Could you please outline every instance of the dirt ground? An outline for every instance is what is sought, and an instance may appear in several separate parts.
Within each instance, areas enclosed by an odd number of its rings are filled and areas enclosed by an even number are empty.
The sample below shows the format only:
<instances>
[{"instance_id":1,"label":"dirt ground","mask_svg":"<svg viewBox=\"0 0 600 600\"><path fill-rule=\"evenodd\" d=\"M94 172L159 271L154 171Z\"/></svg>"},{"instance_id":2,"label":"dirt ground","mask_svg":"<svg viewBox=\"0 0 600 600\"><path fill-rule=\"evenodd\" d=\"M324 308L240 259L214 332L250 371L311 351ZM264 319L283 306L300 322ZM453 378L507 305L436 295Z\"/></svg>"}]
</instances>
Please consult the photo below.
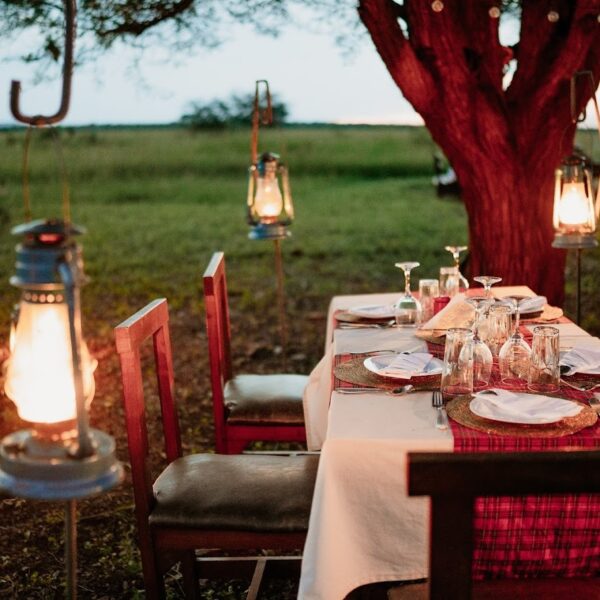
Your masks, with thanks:
<instances>
[{"instance_id":1,"label":"dirt ground","mask_svg":"<svg viewBox=\"0 0 600 600\"><path fill-rule=\"evenodd\" d=\"M112 491L80 502L78 532L79 572L78 591L82 599L143 598L140 560L136 544L136 534L120 384L120 369L111 339L89 340L90 348L100 363L96 373L96 392L91 415L92 426L113 435L117 443L118 455L125 468L125 481ZM5 498L0 504L0 598L62 598L64 594L64 508L61 504ZM212 410L203 317L196 309L171 311L171 330L176 386L184 452L213 452ZM260 318L232 314L234 367L237 372L276 372L281 369L277 324L261 322ZM308 373L319 357L324 329L325 313L313 313L308 320L298 321L290 314L289 368L295 372ZM164 455L161 441L160 414L157 408L152 371L149 367L145 372L147 383L148 419L153 461L158 468ZM241 597L248 582L208 582L203 591L205 598L233 599ZM22 427L10 401L5 396L0 401L3 408L0 436ZM274 582L263 597L282 599L295 597L295 582ZM168 577L169 597L182 597L179 572L173 571Z\"/></svg>"}]
</instances>

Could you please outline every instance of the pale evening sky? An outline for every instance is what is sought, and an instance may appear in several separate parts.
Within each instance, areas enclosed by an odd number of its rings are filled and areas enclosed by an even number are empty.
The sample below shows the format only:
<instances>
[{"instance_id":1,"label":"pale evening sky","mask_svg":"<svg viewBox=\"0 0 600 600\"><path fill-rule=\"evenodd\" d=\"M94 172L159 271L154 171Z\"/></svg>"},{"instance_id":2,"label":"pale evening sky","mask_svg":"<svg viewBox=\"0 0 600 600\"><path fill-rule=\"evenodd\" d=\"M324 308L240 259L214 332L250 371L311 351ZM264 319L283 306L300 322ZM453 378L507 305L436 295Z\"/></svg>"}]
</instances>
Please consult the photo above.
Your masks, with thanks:
<instances>
[{"instance_id":1,"label":"pale evening sky","mask_svg":"<svg viewBox=\"0 0 600 600\"><path fill-rule=\"evenodd\" d=\"M289 105L291 121L390 123L422 124L421 120L396 87L367 35L360 37L352 54L348 58L335 43L332 35L311 32L290 25L276 38L260 35L248 27L237 25L230 29L226 42L214 49L197 48L170 56L164 48L150 47L141 53L119 43L93 63L86 63L75 68L71 106L65 125L141 123L167 123L177 121L192 101L227 97L232 93L252 93L255 79L268 79L273 91ZM2 60L0 64L0 124L15 123L9 109L10 79L22 80L22 111L27 114L55 112L60 94L59 70L54 79L35 85L35 68L18 61ZM0 60L30 50L23 37L0 51ZM504 43L513 43L518 29L513 22L503 27ZM593 109L590 105L587 119L591 126ZM136 67L135 56L144 58Z\"/></svg>"}]
</instances>

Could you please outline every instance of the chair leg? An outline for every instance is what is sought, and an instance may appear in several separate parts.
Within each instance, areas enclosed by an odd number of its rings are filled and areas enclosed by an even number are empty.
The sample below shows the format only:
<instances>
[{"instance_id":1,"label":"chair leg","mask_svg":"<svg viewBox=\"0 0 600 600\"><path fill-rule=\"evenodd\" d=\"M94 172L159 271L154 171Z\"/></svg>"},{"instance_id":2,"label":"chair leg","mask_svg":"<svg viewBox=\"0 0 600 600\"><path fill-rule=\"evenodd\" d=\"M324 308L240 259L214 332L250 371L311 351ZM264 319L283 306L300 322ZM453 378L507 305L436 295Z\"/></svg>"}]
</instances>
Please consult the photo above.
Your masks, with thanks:
<instances>
[{"instance_id":1,"label":"chair leg","mask_svg":"<svg viewBox=\"0 0 600 600\"><path fill-rule=\"evenodd\" d=\"M158 562L151 541L149 546L140 542L140 548L142 563L143 577L145 592L145 598L148 600L165 600L166 594L163 577L158 565Z\"/></svg>"},{"instance_id":2,"label":"chair leg","mask_svg":"<svg viewBox=\"0 0 600 600\"><path fill-rule=\"evenodd\" d=\"M196 563L195 552L193 551L188 551L183 554L181 560L181 568L183 577L185 597L189 600L200 600L200 592L198 582L198 575L196 567Z\"/></svg>"},{"instance_id":3,"label":"chair leg","mask_svg":"<svg viewBox=\"0 0 600 600\"><path fill-rule=\"evenodd\" d=\"M267 559L262 557L258 559L252 579L252 580L247 593L246 600L257 600L260 587L264 573Z\"/></svg>"}]
</instances>

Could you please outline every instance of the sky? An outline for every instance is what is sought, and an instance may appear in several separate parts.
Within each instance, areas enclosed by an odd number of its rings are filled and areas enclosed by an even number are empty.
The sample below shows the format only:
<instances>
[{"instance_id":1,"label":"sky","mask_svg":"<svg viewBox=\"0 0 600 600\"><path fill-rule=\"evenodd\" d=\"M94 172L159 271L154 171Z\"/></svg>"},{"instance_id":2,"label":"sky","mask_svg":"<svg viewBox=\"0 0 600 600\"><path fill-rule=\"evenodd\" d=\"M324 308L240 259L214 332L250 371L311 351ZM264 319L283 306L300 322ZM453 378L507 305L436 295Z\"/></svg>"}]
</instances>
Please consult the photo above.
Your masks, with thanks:
<instances>
[{"instance_id":1,"label":"sky","mask_svg":"<svg viewBox=\"0 0 600 600\"><path fill-rule=\"evenodd\" d=\"M177 121L193 102L227 98L230 94L253 92L256 79L268 79L271 88L290 108L290 121L310 122L422 124L422 120L403 97L392 80L368 36L364 35L349 56L337 45L331 34L312 32L290 25L276 38L260 35L248 26L236 25L229 30L227 40L216 49L196 48L188 52L169 55L163 48L148 48L143 53L122 44L116 45L94 62L86 62L74 70L71 107L63 125L169 123ZM0 60L0 99L0 124L10 124L15 122L9 110L9 92L11 78L22 81L21 109L25 114L54 113L59 104L61 83L57 72L54 80L35 85L35 67L18 61ZM28 50L26 35L9 45L4 45L0 53L1 60ZM508 23L501 30L505 43L513 43L518 33L515 24ZM586 125L591 126L595 120L590 105Z\"/></svg>"},{"instance_id":2,"label":"sky","mask_svg":"<svg viewBox=\"0 0 600 600\"><path fill-rule=\"evenodd\" d=\"M164 51L152 48L145 51L139 67L135 65L136 50L119 45L92 64L87 63L75 69L71 107L65 125L120 123L166 123L178 120L192 101L227 97L232 93L252 93L256 79L268 79L271 88L290 108L290 120L306 122L375 122L421 124L421 120L396 87L368 37L364 36L358 48L348 57L329 35L307 32L291 25L277 38L260 35L248 27L236 26L229 33L229 39L216 49L196 48L186 56L180 54L166 59ZM6 101L0 102L0 124L13 122L8 106L10 79L22 80L22 111L26 114L56 111L60 98L60 80L34 85L34 66L12 62L0 62L0 99L4 93ZM10 49L25 48L22 40Z\"/></svg>"}]
</instances>

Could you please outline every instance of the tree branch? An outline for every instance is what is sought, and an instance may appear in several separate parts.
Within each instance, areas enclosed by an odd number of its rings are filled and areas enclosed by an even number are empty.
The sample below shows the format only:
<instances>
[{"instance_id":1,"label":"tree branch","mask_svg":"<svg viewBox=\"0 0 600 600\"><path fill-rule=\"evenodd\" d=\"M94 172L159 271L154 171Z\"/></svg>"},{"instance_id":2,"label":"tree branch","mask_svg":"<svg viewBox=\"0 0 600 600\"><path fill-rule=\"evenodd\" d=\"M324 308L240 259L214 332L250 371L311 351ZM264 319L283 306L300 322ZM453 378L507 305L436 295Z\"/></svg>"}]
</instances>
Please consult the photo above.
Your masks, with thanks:
<instances>
[{"instance_id":1,"label":"tree branch","mask_svg":"<svg viewBox=\"0 0 600 600\"><path fill-rule=\"evenodd\" d=\"M358 8L358 12L361 19L371 36L376 48L393 79L406 98L421 115L431 112L431 100L435 90L434 82L430 74L417 57L412 47L406 39L398 23L396 11L392 3L388 0L360 0Z\"/></svg>"},{"instance_id":2,"label":"tree branch","mask_svg":"<svg viewBox=\"0 0 600 600\"><path fill-rule=\"evenodd\" d=\"M169 5L164 3L157 3L154 8L155 12L155 16L148 19L137 21L131 18L131 15L126 15L121 23L109 29L97 32L98 38L113 38L122 35L132 35L136 37L142 34L149 29L167 20L176 18L192 8L194 4L194 0L180 0Z\"/></svg>"}]
</instances>

